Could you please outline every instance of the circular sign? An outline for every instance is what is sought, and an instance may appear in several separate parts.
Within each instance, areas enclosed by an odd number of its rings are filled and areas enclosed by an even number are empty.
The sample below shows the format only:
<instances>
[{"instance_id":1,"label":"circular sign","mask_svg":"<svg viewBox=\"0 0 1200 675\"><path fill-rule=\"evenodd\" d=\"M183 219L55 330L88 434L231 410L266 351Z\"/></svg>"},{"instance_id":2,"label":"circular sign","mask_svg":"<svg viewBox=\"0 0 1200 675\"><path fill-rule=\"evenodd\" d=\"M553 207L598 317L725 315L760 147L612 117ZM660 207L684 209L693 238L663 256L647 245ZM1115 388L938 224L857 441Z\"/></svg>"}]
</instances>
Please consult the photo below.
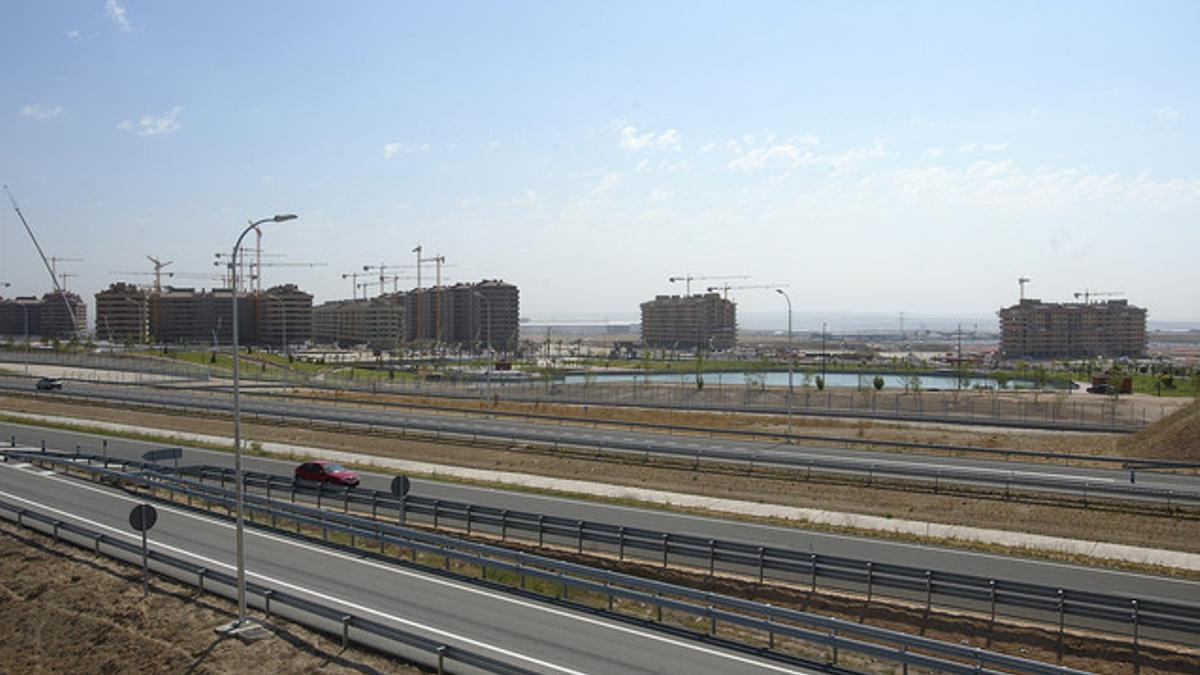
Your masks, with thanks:
<instances>
[{"instance_id":1,"label":"circular sign","mask_svg":"<svg viewBox=\"0 0 1200 675\"><path fill-rule=\"evenodd\" d=\"M138 531L146 531L150 529L155 525L157 518L157 512L155 508L148 504L141 504L132 509L129 516L129 521L132 528Z\"/></svg>"},{"instance_id":2,"label":"circular sign","mask_svg":"<svg viewBox=\"0 0 1200 675\"><path fill-rule=\"evenodd\" d=\"M411 485L410 480L405 476L401 475L394 478L391 484L391 490L392 494L398 497L403 497L409 492Z\"/></svg>"}]
</instances>

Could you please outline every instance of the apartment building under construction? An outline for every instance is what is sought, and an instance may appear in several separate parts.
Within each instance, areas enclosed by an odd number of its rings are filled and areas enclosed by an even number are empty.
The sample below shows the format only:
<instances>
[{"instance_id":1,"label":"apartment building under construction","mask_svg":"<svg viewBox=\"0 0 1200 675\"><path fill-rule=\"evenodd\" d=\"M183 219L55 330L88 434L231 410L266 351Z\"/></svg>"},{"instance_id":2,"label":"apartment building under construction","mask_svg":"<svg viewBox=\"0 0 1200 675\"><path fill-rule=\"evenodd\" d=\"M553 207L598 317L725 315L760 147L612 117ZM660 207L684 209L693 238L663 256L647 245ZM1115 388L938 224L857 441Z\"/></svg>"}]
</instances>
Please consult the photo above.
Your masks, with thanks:
<instances>
[{"instance_id":1,"label":"apartment building under construction","mask_svg":"<svg viewBox=\"0 0 1200 675\"><path fill-rule=\"evenodd\" d=\"M41 298L30 296L8 299L0 299L0 335L8 337L37 337L43 340L81 338L87 336L87 306L79 296L70 291L45 293Z\"/></svg>"},{"instance_id":2,"label":"apartment building under construction","mask_svg":"<svg viewBox=\"0 0 1200 675\"><path fill-rule=\"evenodd\" d=\"M648 348L683 349L729 349L735 346L737 337L736 304L716 293L682 296L659 295L653 300L641 304L641 329L643 345Z\"/></svg>"},{"instance_id":3,"label":"apartment building under construction","mask_svg":"<svg viewBox=\"0 0 1200 675\"><path fill-rule=\"evenodd\" d=\"M1045 303L1036 299L1023 299L1017 304L1000 310L1001 350L1005 358L1048 359L1052 358L1127 357L1142 357L1146 350L1146 310L1129 304L1127 300L1109 300L1105 302L1065 303Z\"/></svg>"}]
</instances>

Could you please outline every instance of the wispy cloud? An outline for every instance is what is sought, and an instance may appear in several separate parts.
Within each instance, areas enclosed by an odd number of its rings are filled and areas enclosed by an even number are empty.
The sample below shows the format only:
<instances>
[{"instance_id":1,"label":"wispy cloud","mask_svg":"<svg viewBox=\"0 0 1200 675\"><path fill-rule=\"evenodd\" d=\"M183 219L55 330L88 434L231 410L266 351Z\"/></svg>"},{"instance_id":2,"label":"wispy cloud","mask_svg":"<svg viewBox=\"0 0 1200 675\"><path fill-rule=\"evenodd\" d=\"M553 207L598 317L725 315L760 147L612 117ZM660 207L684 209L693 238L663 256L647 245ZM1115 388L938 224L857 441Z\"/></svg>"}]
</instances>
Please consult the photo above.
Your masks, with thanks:
<instances>
[{"instance_id":1,"label":"wispy cloud","mask_svg":"<svg viewBox=\"0 0 1200 675\"><path fill-rule=\"evenodd\" d=\"M819 138L810 134L801 137L788 139L782 143L757 148L743 149L747 145L755 143L755 137L751 135L744 136L739 140L731 140L726 143L726 149L740 154L728 163L727 169L747 171L772 166L790 168L814 165L824 161L822 157L813 152L812 147L819 143Z\"/></svg>"},{"instance_id":2,"label":"wispy cloud","mask_svg":"<svg viewBox=\"0 0 1200 675\"><path fill-rule=\"evenodd\" d=\"M972 141L961 145L956 150L960 153L970 153L979 151L984 152L997 152L1002 151L1008 148L1010 144L1009 142L997 143L987 143L976 141Z\"/></svg>"},{"instance_id":3,"label":"wispy cloud","mask_svg":"<svg viewBox=\"0 0 1200 675\"><path fill-rule=\"evenodd\" d=\"M156 136L177 131L181 126L177 118L183 108L179 105L160 115L148 114L143 115L136 123L130 120L124 120L117 125L117 129L133 132L142 137Z\"/></svg>"},{"instance_id":4,"label":"wispy cloud","mask_svg":"<svg viewBox=\"0 0 1200 675\"><path fill-rule=\"evenodd\" d=\"M675 129L669 129L659 134L652 132L639 133L637 128L631 125L626 125L620 129L620 147L628 151L634 152L649 149L680 150L682 146L679 132Z\"/></svg>"},{"instance_id":5,"label":"wispy cloud","mask_svg":"<svg viewBox=\"0 0 1200 675\"><path fill-rule=\"evenodd\" d=\"M125 8L119 0L106 0L105 9L108 16L117 26L120 30L128 32L133 30L132 26L127 16Z\"/></svg>"},{"instance_id":6,"label":"wispy cloud","mask_svg":"<svg viewBox=\"0 0 1200 675\"><path fill-rule=\"evenodd\" d=\"M41 104L29 104L22 107L19 113L21 117L40 120L45 120L55 118L62 114L63 108L57 105L53 106Z\"/></svg>"},{"instance_id":7,"label":"wispy cloud","mask_svg":"<svg viewBox=\"0 0 1200 675\"><path fill-rule=\"evenodd\" d=\"M385 159L391 159L400 154L409 154L419 152L426 152L430 151L432 147L430 143L426 142L421 143L405 141L396 141L383 144L382 151Z\"/></svg>"},{"instance_id":8,"label":"wispy cloud","mask_svg":"<svg viewBox=\"0 0 1200 675\"><path fill-rule=\"evenodd\" d=\"M924 155L931 158L939 158L945 154L945 149L938 147L932 147L924 150Z\"/></svg>"},{"instance_id":9,"label":"wispy cloud","mask_svg":"<svg viewBox=\"0 0 1200 675\"><path fill-rule=\"evenodd\" d=\"M80 31L75 29L67 30L66 37L71 40L77 39L81 36Z\"/></svg>"},{"instance_id":10,"label":"wispy cloud","mask_svg":"<svg viewBox=\"0 0 1200 675\"><path fill-rule=\"evenodd\" d=\"M1151 123L1156 127L1162 129L1172 129L1177 126L1182 117L1182 111L1171 106L1164 106L1154 111L1151 117Z\"/></svg>"}]
</instances>

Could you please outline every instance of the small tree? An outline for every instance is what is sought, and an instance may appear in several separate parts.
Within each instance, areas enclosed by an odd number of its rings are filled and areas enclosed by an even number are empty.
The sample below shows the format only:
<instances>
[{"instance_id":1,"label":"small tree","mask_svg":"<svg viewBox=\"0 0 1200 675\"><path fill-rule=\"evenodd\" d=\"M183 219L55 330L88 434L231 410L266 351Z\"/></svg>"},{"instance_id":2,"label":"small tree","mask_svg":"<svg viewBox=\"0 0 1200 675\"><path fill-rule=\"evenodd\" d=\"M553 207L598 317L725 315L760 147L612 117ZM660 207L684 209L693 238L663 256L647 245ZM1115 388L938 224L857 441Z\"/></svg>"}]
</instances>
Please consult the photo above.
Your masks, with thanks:
<instances>
[{"instance_id":1,"label":"small tree","mask_svg":"<svg viewBox=\"0 0 1200 675\"><path fill-rule=\"evenodd\" d=\"M815 383L818 391L823 391L826 384L824 376L817 375L815 379Z\"/></svg>"},{"instance_id":2,"label":"small tree","mask_svg":"<svg viewBox=\"0 0 1200 675\"><path fill-rule=\"evenodd\" d=\"M885 385L885 381L883 377L877 374L874 378L872 383L875 391L881 391Z\"/></svg>"},{"instance_id":3,"label":"small tree","mask_svg":"<svg viewBox=\"0 0 1200 675\"><path fill-rule=\"evenodd\" d=\"M997 371L994 376L996 383L998 389L1006 389L1010 380L1010 377L1008 373L1003 371Z\"/></svg>"}]
</instances>

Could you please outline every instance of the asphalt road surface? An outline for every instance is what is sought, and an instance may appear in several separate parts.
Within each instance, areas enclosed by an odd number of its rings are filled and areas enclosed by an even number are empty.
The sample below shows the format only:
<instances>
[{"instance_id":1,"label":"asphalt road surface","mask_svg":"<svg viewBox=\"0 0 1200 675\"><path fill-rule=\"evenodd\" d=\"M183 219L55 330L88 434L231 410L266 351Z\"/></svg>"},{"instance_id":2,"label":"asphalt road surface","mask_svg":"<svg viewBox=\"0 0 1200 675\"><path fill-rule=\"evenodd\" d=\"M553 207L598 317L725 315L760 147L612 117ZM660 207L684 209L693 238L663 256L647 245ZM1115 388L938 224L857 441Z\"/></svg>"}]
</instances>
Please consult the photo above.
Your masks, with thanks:
<instances>
[{"instance_id":1,"label":"asphalt road surface","mask_svg":"<svg viewBox=\"0 0 1200 675\"><path fill-rule=\"evenodd\" d=\"M1194 601L1200 597L1200 582L1162 576L1073 565L1028 558L972 552L945 547L908 543L860 536L840 535L656 510L598 503L582 500L414 479L412 493L422 496L629 526L655 529L710 538L811 551L818 554L888 562L937 570L1017 581L1099 591L1165 601ZM18 444L36 447L45 439L48 449L71 452L79 445L82 452L99 454L103 439L107 440L108 456L140 460L145 451L164 447L158 444L0 422L0 439L15 437ZM185 447L180 466L195 465L233 466L232 453ZM243 458L246 470L290 476L296 463L248 456ZM360 472L364 487L387 491L395 474Z\"/></svg>"},{"instance_id":2,"label":"asphalt road surface","mask_svg":"<svg viewBox=\"0 0 1200 675\"><path fill-rule=\"evenodd\" d=\"M246 534L247 579L297 594L407 630L486 654L543 673L726 673L731 674L808 672L717 646L527 598L399 566L390 565L248 528ZM61 519L137 542L127 523L129 509L141 501L118 491L37 470L26 464L0 464L0 498ZM232 571L234 535L231 523L160 504L158 521L149 536L150 547L214 569Z\"/></svg>"},{"instance_id":3,"label":"asphalt road surface","mask_svg":"<svg viewBox=\"0 0 1200 675\"><path fill-rule=\"evenodd\" d=\"M835 461L846 471L883 475L889 472L915 479L928 479L940 474L942 480L954 480L955 471L971 473L960 482L973 483L981 476L1002 486L1005 480L1056 481L1050 491L1079 493L1086 484L1127 485L1132 477L1127 471L969 458L921 456L865 450L802 445L792 446L745 439L711 438L609 428L592 428L535 421L517 421L411 412L379 406L316 404L243 396L243 415L283 416L298 420L350 423L463 435L634 452L654 452L689 457L723 457L761 464L803 464L807 459ZM71 382L65 394L112 401L171 405L200 410L231 411L232 405L230 395L181 390ZM1137 473L1136 488L1168 490L1200 499L1200 477L1143 470ZM0 382L0 389L30 393L33 383L11 378Z\"/></svg>"}]
</instances>

